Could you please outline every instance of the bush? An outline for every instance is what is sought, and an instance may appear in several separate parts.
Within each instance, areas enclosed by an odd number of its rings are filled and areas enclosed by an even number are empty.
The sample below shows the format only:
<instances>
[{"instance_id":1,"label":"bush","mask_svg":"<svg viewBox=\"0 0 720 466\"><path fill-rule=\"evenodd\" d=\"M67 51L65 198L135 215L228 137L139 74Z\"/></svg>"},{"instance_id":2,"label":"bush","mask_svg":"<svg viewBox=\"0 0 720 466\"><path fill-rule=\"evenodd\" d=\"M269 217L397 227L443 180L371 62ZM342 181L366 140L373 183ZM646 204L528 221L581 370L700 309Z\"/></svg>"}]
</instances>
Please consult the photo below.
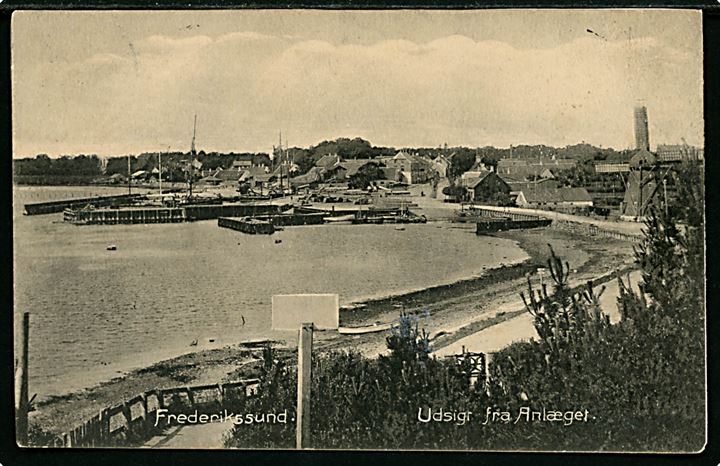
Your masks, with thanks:
<instances>
[{"instance_id":1,"label":"bush","mask_svg":"<svg viewBox=\"0 0 720 466\"><path fill-rule=\"evenodd\" d=\"M646 225L645 238L636 253L643 270L643 286L640 295L629 289L619 277L621 294L617 302L623 319L614 326L602 312L591 282L579 292L571 292L568 286L570 267L551 251L547 264L555 285L537 290L530 285L522 296L533 319L539 338L507 347L495 355L487 384L470 384L470 365L433 357L429 340L414 317L403 314L386 339L390 354L371 360L351 351L313 355L311 435L313 448L533 450L696 451L703 447L705 419L704 342L704 235L701 174L695 167L686 167L678 175L679 196L666 208L654 207ZM296 396L295 369L266 357L259 398L247 400L246 412L272 412L287 409L293 419ZM294 447L294 422L283 425L237 426L227 438L227 447ZM556 422L482 423L487 409L518 414L520 409L588 412L587 421L566 425ZM421 422L419 413L426 417L430 409L454 413L472 412L475 418L463 423L458 416L447 422Z\"/></svg>"}]
</instances>

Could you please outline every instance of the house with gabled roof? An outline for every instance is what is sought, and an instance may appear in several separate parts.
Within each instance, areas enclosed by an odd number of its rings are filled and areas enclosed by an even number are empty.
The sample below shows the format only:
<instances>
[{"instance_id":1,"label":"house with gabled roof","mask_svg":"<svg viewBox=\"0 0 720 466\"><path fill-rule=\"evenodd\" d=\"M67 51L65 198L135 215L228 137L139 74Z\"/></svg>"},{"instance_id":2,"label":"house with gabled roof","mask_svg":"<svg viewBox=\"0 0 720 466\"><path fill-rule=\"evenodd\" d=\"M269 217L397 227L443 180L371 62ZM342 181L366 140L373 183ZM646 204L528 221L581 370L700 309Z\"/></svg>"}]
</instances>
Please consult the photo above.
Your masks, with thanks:
<instances>
[{"instance_id":1,"label":"house with gabled roof","mask_svg":"<svg viewBox=\"0 0 720 466\"><path fill-rule=\"evenodd\" d=\"M390 167L396 168L399 172L402 181L408 184L417 184L427 182L431 176L433 171L431 161L416 154L412 154L405 151L399 151L393 158L385 163Z\"/></svg>"},{"instance_id":2,"label":"house with gabled roof","mask_svg":"<svg viewBox=\"0 0 720 466\"><path fill-rule=\"evenodd\" d=\"M509 196L511 189L508 183L507 183L493 171L486 170L484 171L476 171L478 176L470 178L465 178L462 182L469 194L472 201L484 204L495 205L505 205L509 200Z\"/></svg>"},{"instance_id":3,"label":"house with gabled roof","mask_svg":"<svg viewBox=\"0 0 720 466\"><path fill-rule=\"evenodd\" d=\"M316 161L314 165L321 168L326 169L326 170L332 168L344 160L339 155L335 154L326 154L321 157L318 161Z\"/></svg>"},{"instance_id":4,"label":"house with gabled roof","mask_svg":"<svg viewBox=\"0 0 720 466\"><path fill-rule=\"evenodd\" d=\"M555 207L568 208L592 207L593 203L592 198L585 188L573 187L549 188L539 184L520 190L516 199L516 204L521 207L540 208L551 208Z\"/></svg>"}]
</instances>

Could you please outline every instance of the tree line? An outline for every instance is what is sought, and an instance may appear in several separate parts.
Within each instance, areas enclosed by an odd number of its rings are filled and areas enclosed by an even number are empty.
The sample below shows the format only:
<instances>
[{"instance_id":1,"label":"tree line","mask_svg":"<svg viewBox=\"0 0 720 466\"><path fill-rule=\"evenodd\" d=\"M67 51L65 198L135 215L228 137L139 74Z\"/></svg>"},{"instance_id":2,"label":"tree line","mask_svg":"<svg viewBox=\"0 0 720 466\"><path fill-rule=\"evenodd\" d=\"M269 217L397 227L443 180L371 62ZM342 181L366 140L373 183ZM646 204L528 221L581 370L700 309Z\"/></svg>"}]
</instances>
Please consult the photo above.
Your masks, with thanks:
<instances>
[{"instance_id":1,"label":"tree line","mask_svg":"<svg viewBox=\"0 0 720 466\"><path fill-rule=\"evenodd\" d=\"M580 144L559 148L541 145L521 145L508 148L497 148L489 146L475 148L463 147L406 147L400 148L376 146L361 138L338 138L333 140L326 140L308 148L292 147L275 154L275 162L281 157L290 159L298 166L297 175L306 173L325 155L336 154L344 159L372 159L391 156L402 150L432 159L442 155L451 160L447 176L453 180L471 168L477 160L489 166L496 166L501 158L574 158L581 162L627 160L633 151L618 151L608 148L600 148L586 144ZM58 158L52 158L45 154L40 154L33 158L16 159L13 164L13 173L17 181L33 178L46 180L51 184L63 179L87 179L107 177L117 174L126 176L128 172L128 156L130 160L130 173L140 170L151 171L159 166L158 152L145 153L108 157L104 161L96 155L64 155ZM256 165L272 166L273 162L267 153L206 152L201 150L196 154L204 170L229 169L236 160L250 160ZM163 176L172 181L187 179L187 165L190 158L190 152L162 152Z\"/></svg>"}]
</instances>

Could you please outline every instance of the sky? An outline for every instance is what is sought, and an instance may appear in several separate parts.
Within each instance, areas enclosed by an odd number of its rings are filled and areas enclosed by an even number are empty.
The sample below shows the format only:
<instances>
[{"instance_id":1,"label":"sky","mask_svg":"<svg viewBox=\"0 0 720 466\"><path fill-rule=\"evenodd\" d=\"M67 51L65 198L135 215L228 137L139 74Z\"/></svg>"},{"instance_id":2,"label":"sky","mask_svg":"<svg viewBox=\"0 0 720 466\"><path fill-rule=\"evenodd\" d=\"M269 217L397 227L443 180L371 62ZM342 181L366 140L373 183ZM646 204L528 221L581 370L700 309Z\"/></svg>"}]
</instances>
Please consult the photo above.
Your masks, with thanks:
<instances>
[{"instance_id":1,"label":"sky","mask_svg":"<svg viewBox=\"0 0 720 466\"><path fill-rule=\"evenodd\" d=\"M703 144L702 73L702 33L700 12L683 10L516 10L428 11L215 10L211 11L168 11L16 12L12 18L13 157L86 153L104 155L190 149L194 118L197 114L197 148L207 151L270 151L282 132L284 142L303 148L336 137L361 137L378 146L417 147L541 144L563 146L583 142L620 149L634 146L633 106L647 106L651 146L661 143Z\"/></svg>"}]
</instances>

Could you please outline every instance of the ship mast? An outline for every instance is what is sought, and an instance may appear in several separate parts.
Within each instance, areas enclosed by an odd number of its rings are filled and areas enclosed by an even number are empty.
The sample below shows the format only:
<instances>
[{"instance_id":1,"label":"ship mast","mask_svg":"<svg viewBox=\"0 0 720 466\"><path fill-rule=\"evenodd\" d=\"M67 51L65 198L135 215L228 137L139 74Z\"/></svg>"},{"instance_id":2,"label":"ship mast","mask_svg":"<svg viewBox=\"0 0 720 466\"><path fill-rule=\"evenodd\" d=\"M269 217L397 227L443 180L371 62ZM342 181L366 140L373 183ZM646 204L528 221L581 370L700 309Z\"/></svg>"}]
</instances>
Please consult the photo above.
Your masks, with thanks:
<instances>
[{"instance_id":1,"label":"ship mast","mask_svg":"<svg viewBox=\"0 0 720 466\"><path fill-rule=\"evenodd\" d=\"M127 159L128 187L128 195L131 195L131 158L130 154L128 154Z\"/></svg>"},{"instance_id":2,"label":"ship mast","mask_svg":"<svg viewBox=\"0 0 720 466\"><path fill-rule=\"evenodd\" d=\"M287 187L289 192L292 193L292 188L290 182L290 174L291 165L289 155L289 145L287 139L287 135L286 137L285 145L286 147L285 151L286 159L286 167L287 183Z\"/></svg>"},{"instance_id":3,"label":"ship mast","mask_svg":"<svg viewBox=\"0 0 720 466\"><path fill-rule=\"evenodd\" d=\"M279 135L279 144L278 148L279 164L279 170L280 186L280 190L284 195L283 182L282 171L283 166L282 155L282 134L280 130Z\"/></svg>"},{"instance_id":4,"label":"ship mast","mask_svg":"<svg viewBox=\"0 0 720 466\"><path fill-rule=\"evenodd\" d=\"M192 190L194 174L194 164L196 156L196 148L195 144L196 138L196 128L197 116L195 113L194 120L193 131L193 135L191 143L190 160L190 166L188 172L189 197L192 197Z\"/></svg>"}]
</instances>

